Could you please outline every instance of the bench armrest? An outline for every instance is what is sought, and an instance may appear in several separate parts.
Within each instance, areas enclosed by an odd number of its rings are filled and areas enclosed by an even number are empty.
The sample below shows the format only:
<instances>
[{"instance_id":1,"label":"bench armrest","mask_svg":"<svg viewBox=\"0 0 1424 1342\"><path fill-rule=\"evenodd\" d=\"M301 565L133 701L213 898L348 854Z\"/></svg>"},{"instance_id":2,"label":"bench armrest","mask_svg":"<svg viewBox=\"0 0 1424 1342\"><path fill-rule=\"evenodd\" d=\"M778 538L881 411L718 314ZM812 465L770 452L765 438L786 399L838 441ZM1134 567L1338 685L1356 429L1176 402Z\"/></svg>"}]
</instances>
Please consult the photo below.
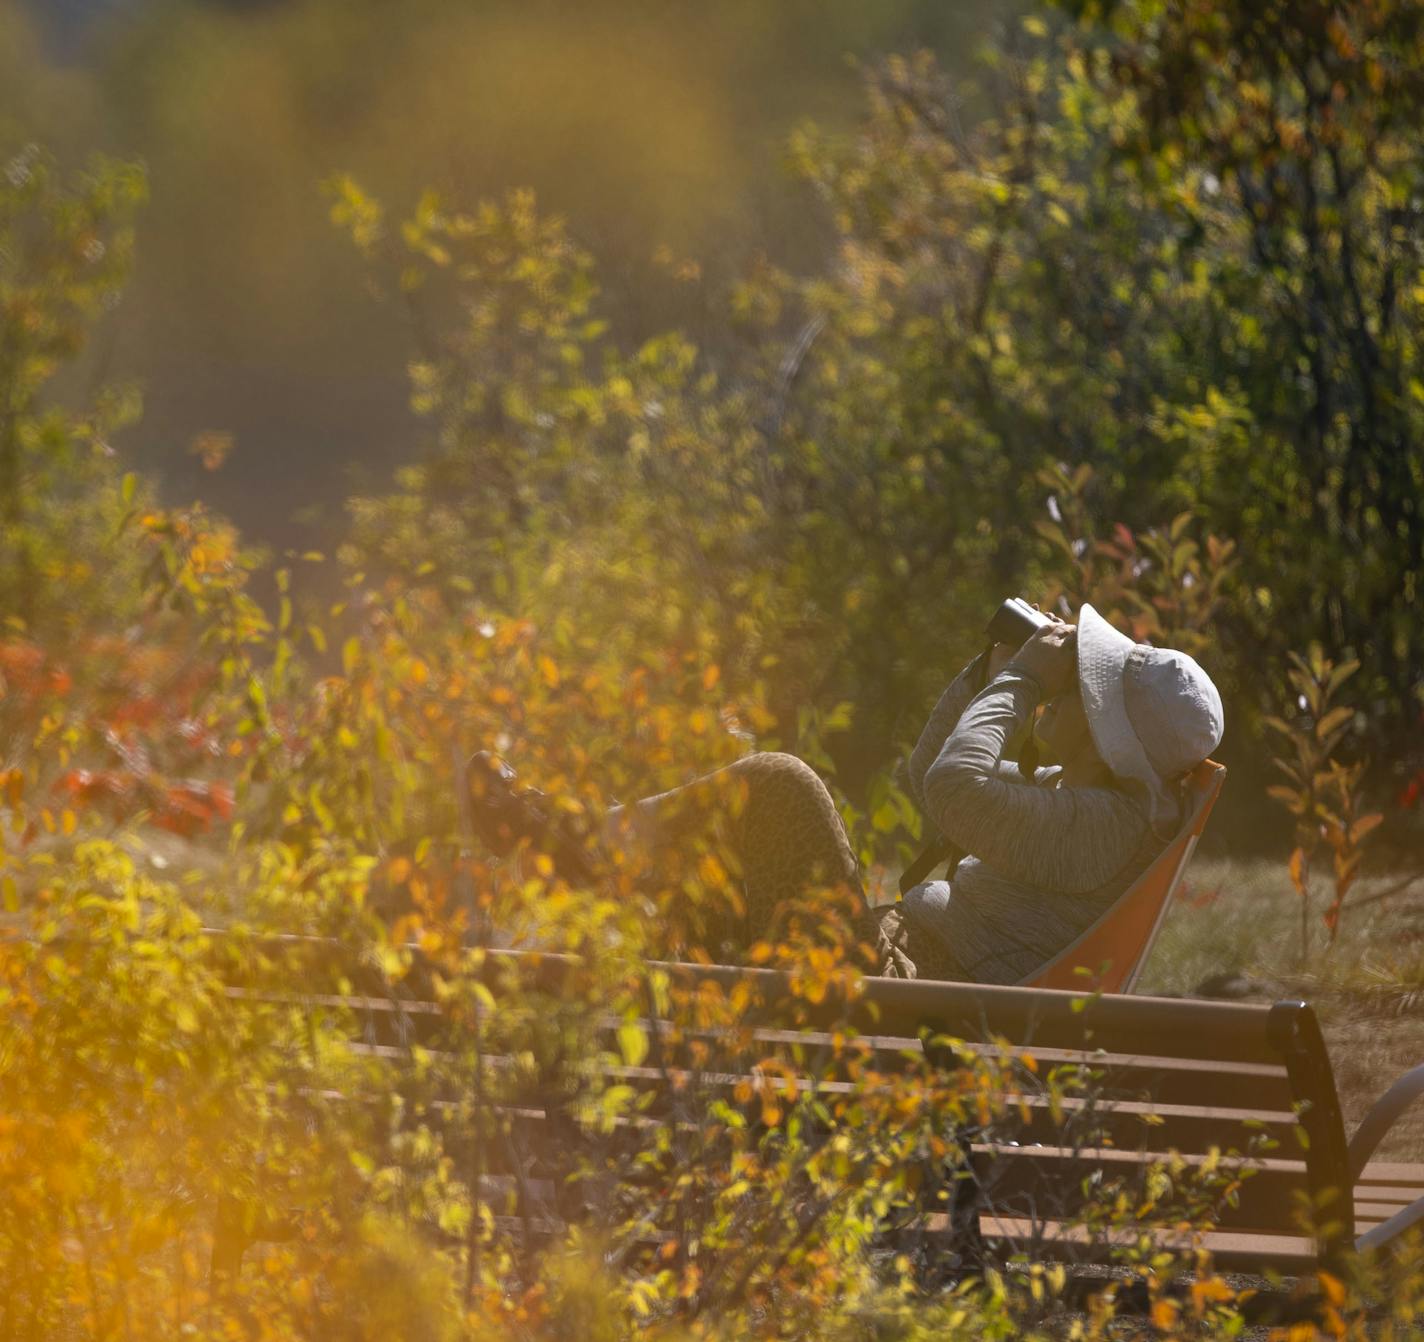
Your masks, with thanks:
<instances>
[{"instance_id":1,"label":"bench armrest","mask_svg":"<svg viewBox=\"0 0 1424 1342\"><path fill-rule=\"evenodd\" d=\"M1352 1185L1359 1179L1368 1161L1385 1135L1407 1108L1424 1093L1424 1064L1404 1072L1374 1104L1359 1125L1349 1144L1347 1155L1349 1174ZM1420 1197L1383 1222L1356 1238L1356 1249L1363 1251L1377 1248L1424 1220L1424 1197Z\"/></svg>"},{"instance_id":2,"label":"bench armrest","mask_svg":"<svg viewBox=\"0 0 1424 1342\"><path fill-rule=\"evenodd\" d=\"M1386 1243L1424 1219L1424 1197L1421 1197L1386 1220L1358 1237L1355 1242L1356 1251L1368 1251Z\"/></svg>"},{"instance_id":3,"label":"bench armrest","mask_svg":"<svg viewBox=\"0 0 1424 1342\"><path fill-rule=\"evenodd\" d=\"M1348 1146L1347 1159L1351 1184L1358 1180L1367 1162L1385 1135L1405 1109L1417 1098L1424 1094L1424 1065L1420 1065L1404 1073L1374 1104L1359 1125Z\"/></svg>"}]
</instances>

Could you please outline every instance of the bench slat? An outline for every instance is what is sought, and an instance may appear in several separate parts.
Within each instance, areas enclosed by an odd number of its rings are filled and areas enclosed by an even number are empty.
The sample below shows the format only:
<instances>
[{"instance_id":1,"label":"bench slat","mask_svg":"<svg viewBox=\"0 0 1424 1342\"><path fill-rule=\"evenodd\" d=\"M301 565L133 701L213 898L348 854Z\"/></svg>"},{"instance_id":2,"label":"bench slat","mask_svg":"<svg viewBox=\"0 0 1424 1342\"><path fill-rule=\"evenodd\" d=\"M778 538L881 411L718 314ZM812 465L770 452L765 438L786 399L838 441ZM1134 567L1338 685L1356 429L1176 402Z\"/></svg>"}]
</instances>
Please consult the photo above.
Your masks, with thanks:
<instances>
[{"instance_id":1,"label":"bench slat","mask_svg":"<svg viewBox=\"0 0 1424 1342\"><path fill-rule=\"evenodd\" d=\"M1226 1269L1246 1269L1257 1272L1270 1268L1292 1277L1312 1270L1317 1262L1312 1240L1297 1236L1214 1231L1185 1236L1161 1235L1163 1245L1187 1251L1198 1244L1212 1253L1216 1267ZM1107 1240L1090 1237L1083 1227L1054 1222L1035 1223L1020 1217L981 1217L981 1228L989 1239L1004 1241L1011 1250L1046 1249L1055 1257L1081 1263L1103 1263L1109 1260L1112 1244L1131 1244L1130 1234L1118 1234Z\"/></svg>"},{"instance_id":2,"label":"bench slat","mask_svg":"<svg viewBox=\"0 0 1424 1342\"><path fill-rule=\"evenodd\" d=\"M1001 1214L1060 1215L1086 1181L1105 1184L1121 1181L1130 1190L1142 1189L1147 1165L1133 1154L1104 1148L1080 1150L1049 1147L1016 1147L991 1144L975 1148L974 1167L990 1209ZM1219 1227L1281 1233L1295 1226L1300 1197L1305 1189L1305 1163L1268 1159L1249 1162L1254 1171L1242 1180L1233 1205L1219 1204ZM1183 1157L1189 1166L1200 1168L1203 1157ZM1231 1162L1223 1161L1223 1168L1232 1168Z\"/></svg>"},{"instance_id":3,"label":"bench slat","mask_svg":"<svg viewBox=\"0 0 1424 1342\"><path fill-rule=\"evenodd\" d=\"M1170 1105L1138 1100L1095 1099L1088 1101L1071 1097L1062 1104L1068 1118L1064 1129L1055 1124L1048 1100L1039 1094L1013 1095L1008 1100L1010 1111L995 1125L1003 1134L1025 1143L1061 1144L1065 1135L1080 1144L1108 1144L1126 1152L1166 1153L1172 1151L1205 1152L1214 1146L1225 1152L1252 1150L1263 1137L1275 1143L1272 1154L1290 1157L1298 1150L1295 1115L1276 1111ZM724 1096L739 1084L756 1080L744 1072L662 1070L645 1066L613 1065L600 1069L605 1075L653 1097L653 1103L639 1112L654 1121L682 1103L707 1093ZM850 1082L798 1080L794 1083L799 1094L815 1090L832 1101L855 1090ZM356 1052L399 1059L403 1051L395 1046L355 1045ZM511 1061L498 1055L487 1055L484 1063L493 1070L507 1070ZM668 1081L688 1088L668 1093ZM1028 1110L1026 1118L1016 1110L1020 1102Z\"/></svg>"},{"instance_id":4,"label":"bench slat","mask_svg":"<svg viewBox=\"0 0 1424 1342\"><path fill-rule=\"evenodd\" d=\"M985 1039L1003 1036L1020 1045L1077 1049L1096 1047L1100 1040L1111 1039L1114 1051L1243 1062L1279 1062L1267 1030L1268 1007L1249 1004L1078 993L925 980L866 978L854 1001L830 995L817 1004L793 997L788 974L777 970L648 962L648 971L686 989L715 984L725 990L740 986L750 987L767 1024L786 1021L789 1004L798 1013L796 1023L817 1026L850 1024L862 1032L917 1037L923 1027L954 1037ZM306 969L303 979L311 988L337 987L344 976L357 989L372 982L372 967L354 959L350 951L322 938L265 936L246 939L248 948L263 955L299 960ZM511 973L530 986L557 993L562 979L578 967L566 956L529 952L490 951L481 972L492 984ZM428 995L428 975L414 971L404 986L412 996ZM232 973L241 974L241 944L228 943L237 956ZM248 957L248 972L258 981L265 971Z\"/></svg>"},{"instance_id":5,"label":"bench slat","mask_svg":"<svg viewBox=\"0 0 1424 1342\"><path fill-rule=\"evenodd\" d=\"M1288 1112L1293 1104L1286 1068L1276 1063L1222 1062L1211 1058L1165 1057L1156 1054L1015 1048L1007 1051L1010 1058L1031 1054L1042 1073L1053 1067L1080 1067L1093 1077L1093 1089L1119 1096L1152 1095L1165 1104L1223 1108L1243 1106L1262 1111ZM453 1028L438 1005L427 1001L398 1001L377 997L343 998L325 993L301 995L232 988L228 993L235 1002L309 1009L353 1010L362 1039L370 1044L438 1046ZM873 1051L873 1066L890 1073L924 1066L923 1048L917 1039L874 1034L859 1041ZM784 1030L757 1032L771 1045L795 1039L813 1068L818 1065L817 1047L829 1057L832 1036L815 1033L801 1037ZM971 1051L1004 1053L978 1044Z\"/></svg>"},{"instance_id":6,"label":"bench slat","mask_svg":"<svg viewBox=\"0 0 1424 1342\"><path fill-rule=\"evenodd\" d=\"M1366 1164L1356 1185L1391 1184L1414 1190L1416 1196L1424 1192L1424 1164L1399 1162L1376 1161Z\"/></svg>"}]
</instances>

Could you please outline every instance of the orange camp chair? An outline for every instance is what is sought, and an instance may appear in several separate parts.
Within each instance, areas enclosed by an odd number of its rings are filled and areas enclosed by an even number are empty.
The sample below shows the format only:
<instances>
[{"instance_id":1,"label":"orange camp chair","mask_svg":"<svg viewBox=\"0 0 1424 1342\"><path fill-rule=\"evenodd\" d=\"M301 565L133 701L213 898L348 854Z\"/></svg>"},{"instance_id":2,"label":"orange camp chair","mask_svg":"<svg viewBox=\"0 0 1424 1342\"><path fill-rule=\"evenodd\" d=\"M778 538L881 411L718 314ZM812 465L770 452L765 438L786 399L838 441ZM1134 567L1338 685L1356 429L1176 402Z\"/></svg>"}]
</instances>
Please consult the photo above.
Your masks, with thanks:
<instances>
[{"instance_id":1,"label":"orange camp chair","mask_svg":"<svg viewBox=\"0 0 1424 1342\"><path fill-rule=\"evenodd\" d=\"M1222 785L1226 770L1222 765L1208 759L1189 775L1188 813L1177 835L1150 868L1069 947L1020 983L1023 987L1082 990L1088 989L1108 993L1131 993Z\"/></svg>"}]
</instances>

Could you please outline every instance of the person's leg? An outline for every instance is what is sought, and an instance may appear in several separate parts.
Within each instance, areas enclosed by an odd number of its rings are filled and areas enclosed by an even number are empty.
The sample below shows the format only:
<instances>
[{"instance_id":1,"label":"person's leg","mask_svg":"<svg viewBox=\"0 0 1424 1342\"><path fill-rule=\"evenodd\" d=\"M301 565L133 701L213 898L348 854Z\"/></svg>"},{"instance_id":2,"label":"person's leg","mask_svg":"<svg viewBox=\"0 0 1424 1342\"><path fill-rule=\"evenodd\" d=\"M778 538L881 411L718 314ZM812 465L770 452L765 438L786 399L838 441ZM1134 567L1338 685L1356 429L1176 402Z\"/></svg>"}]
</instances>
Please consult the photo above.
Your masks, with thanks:
<instances>
[{"instance_id":1,"label":"person's leg","mask_svg":"<svg viewBox=\"0 0 1424 1342\"><path fill-rule=\"evenodd\" d=\"M946 980L968 982L973 979L959 964L955 957L936 939L911 925L905 918L902 902L871 909L860 925L863 939L873 946L879 974L890 977Z\"/></svg>"},{"instance_id":2,"label":"person's leg","mask_svg":"<svg viewBox=\"0 0 1424 1342\"><path fill-rule=\"evenodd\" d=\"M858 864L833 801L823 782L807 764L790 754L766 752L752 755L679 788L622 807L610 816L611 834L627 836L673 858L695 860L694 846L711 840L720 845L737 868L731 878L741 880L744 908L739 917L731 913L711 920L718 930L708 942L730 942L739 951L776 933L780 917L812 893L831 888L847 888L863 903Z\"/></svg>"}]
</instances>

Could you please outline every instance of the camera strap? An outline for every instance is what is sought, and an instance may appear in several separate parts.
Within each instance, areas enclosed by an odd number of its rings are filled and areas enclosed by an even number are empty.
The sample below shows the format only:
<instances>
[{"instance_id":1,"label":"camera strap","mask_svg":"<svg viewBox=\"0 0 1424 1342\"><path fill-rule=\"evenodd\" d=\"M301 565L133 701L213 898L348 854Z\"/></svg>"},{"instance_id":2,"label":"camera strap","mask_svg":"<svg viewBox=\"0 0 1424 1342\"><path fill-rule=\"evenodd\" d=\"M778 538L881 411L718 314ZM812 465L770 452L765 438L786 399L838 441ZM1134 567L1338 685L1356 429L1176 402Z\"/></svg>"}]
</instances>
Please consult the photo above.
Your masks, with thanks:
<instances>
[{"instance_id":1,"label":"camera strap","mask_svg":"<svg viewBox=\"0 0 1424 1342\"><path fill-rule=\"evenodd\" d=\"M964 851L947 840L940 840L926 847L900 877L899 890L901 896L930 877L933 871L943 862L947 864L946 879L950 877L964 855Z\"/></svg>"}]
</instances>

